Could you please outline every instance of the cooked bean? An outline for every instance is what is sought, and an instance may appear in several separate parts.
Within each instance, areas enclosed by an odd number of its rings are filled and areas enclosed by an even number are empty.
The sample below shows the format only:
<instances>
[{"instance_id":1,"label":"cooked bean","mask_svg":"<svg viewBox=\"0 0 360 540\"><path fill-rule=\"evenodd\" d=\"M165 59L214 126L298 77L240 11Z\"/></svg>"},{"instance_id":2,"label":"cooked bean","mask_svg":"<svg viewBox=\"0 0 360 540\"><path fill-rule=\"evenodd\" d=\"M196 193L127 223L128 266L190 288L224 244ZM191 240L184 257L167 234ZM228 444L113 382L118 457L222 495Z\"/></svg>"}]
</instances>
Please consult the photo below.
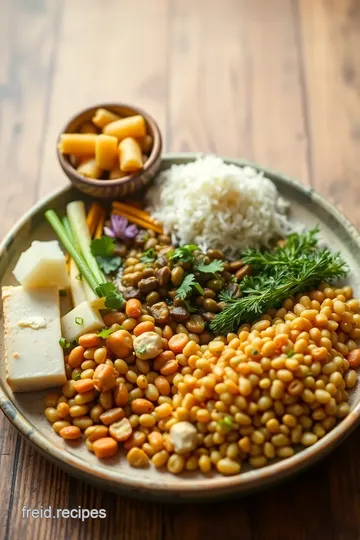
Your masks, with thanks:
<instances>
[{"instance_id":1,"label":"cooked bean","mask_svg":"<svg viewBox=\"0 0 360 540\"><path fill-rule=\"evenodd\" d=\"M154 304L158 303L160 299L160 296L158 292L157 291L153 291L149 293L148 293L146 297L146 302L148 306L152 306Z\"/></svg>"},{"instance_id":2,"label":"cooked bean","mask_svg":"<svg viewBox=\"0 0 360 540\"><path fill-rule=\"evenodd\" d=\"M211 298L205 298L203 304L204 310L210 312L217 313L218 311L218 306L217 302L213 299Z\"/></svg>"},{"instance_id":3,"label":"cooked bean","mask_svg":"<svg viewBox=\"0 0 360 540\"><path fill-rule=\"evenodd\" d=\"M139 468L146 468L149 464L149 459L145 452L141 449L136 447L130 449L126 456L127 460L132 467Z\"/></svg>"},{"instance_id":4,"label":"cooked bean","mask_svg":"<svg viewBox=\"0 0 360 540\"><path fill-rule=\"evenodd\" d=\"M83 335L79 337L78 341L79 345L85 348L87 348L98 347L101 343L102 339L94 333L89 333Z\"/></svg>"},{"instance_id":5,"label":"cooked bean","mask_svg":"<svg viewBox=\"0 0 360 540\"><path fill-rule=\"evenodd\" d=\"M75 426L67 426L62 428L59 432L60 436L65 439L68 440L73 440L77 439L81 437L81 432L79 428Z\"/></svg>"},{"instance_id":6,"label":"cooked bean","mask_svg":"<svg viewBox=\"0 0 360 540\"><path fill-rule=\"evenodd\" d=\"M96 456L101 459L112 457L117 453L118 449L118 445L116 441L111 437L104 437L94 441L92 445L93 446L93 450Z\"/></svg>"},{"instance_id":7,"label":"cooked bean","mask_svg":"<svg viewBox=\"0 0 360 540\"><path fill-rule=\"evenodd\" d=\"M78 346L73 349L72 350L69 355L68 360L69 365L73 368L79 367L83 361L84 359L84 354L85 350L83 346Z\"/></svg>"},{"instance_id":8,"label":"cooked bean","mask_svg":"<svg viewBox=\"0 0 360 540\"><path fill-rule=\"evenodd\" d=\"M156 289L159 284L157 279L153 276L146 278L141 278L137 285L142 293L148 293Z\"/></svg>"},{"instance_id":9,"label":"cooked bean","mask_svg":"<svg viewBox=\"0 0 360 540\"><path fill-rule=\"evenodd\" d=\"M115 386L117 377L118 375L115 369L111 366L107 364L101 364L97 366L97 367L94 373L93 379L94 386L97 391L101 392L105 392L109 390Z\"/></svg>"},{"instance_id":10,"label":"cooked bean","mask_svg":"<svg viewBox=\"0 0 360 540\"><path fill-rule=\"evenodd\" d=\"M203 319L200 315L192 315L189 320L185 323L187 329L191 332L198 334L204 331L205 327L205 323Z\"/></svg>"},{"instance_id":11,"label":"cooked bean","mask_svg":"<svg viewBox=\"0 0 360 540\"><path fill-rule=\"evenodd\" d=\"M176 266L171 272L171 280L172 284L176 287L179 287L181 284L184 278L185 273L183 268L179 266Z\"/></svg>"},{"instance_id":12,"label":"cooked bean","mask_svg":"<svg viewBox=\"0 0 360 540\"><path fill-rule=\"evenodd\" d=\"M106 344L109 349L119 358L123 358L130 354L133 348L132 343L132 336L128 331L124 330L118 330L109 336L106 340Z\"/></svg>"},{"instance_id":13,"label":"cooked bean","mask_svg":"<svg viewBox=\"0 0 360 540\"><path fill-rule=\"evenodd\" d=\"M160 286L162 287L166 286L169 282L171 278L171 272L168 266L165 266L156 271L156 277L158 281Z\"/></svg>"},{"instance_id":14,"label":"cooked bean","mask_svg":"<svg viewBox=\"0 0 360 540\"><path fill-rule=\"evenodd\" d=\"M132 427L128 419L127 418L123 418L122 420L116 422L111 425L110 424L109 432L112 437L119 442L121 442L125 441L131 437L132 433Z\"/></svg>"},{"instance_id":15,"label":"cooked bean","mask_svg":"<svg viewBox=\"0 0 360 540\"><path fill-rule=\"evenodd\" d=\"M135 413L139 414L150 413L154 410L154 406L152 402L146 399L138 398L140 399L135 399L131 404L132 411Z\"/></svg>"},{"instance_id":16,"label":"cooked bean","mask_svg":"<svg viewBox=\"0 0 360 540\"><path fill-rule=\"evenodd\" d=\"M122 419L125 415L124 410L120 407L116 407L118 408L112 408L107 410L100 415L100 421L107 426Z\"/></svg>"}]
</instances>

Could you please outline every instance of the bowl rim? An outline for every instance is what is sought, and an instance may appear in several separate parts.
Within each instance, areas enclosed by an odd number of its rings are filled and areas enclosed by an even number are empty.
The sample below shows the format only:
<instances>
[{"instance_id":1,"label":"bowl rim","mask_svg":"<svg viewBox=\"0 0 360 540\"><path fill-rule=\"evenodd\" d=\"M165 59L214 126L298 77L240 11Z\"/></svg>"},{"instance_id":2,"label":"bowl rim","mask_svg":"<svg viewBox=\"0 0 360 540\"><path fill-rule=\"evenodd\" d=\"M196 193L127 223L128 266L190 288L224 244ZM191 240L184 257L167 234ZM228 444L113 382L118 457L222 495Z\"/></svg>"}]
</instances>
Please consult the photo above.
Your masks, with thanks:
<instances>
[{"instance_id":1,"label":"bowl rim","mask_svg":"<svg viewBox=\"0 0 360 540\"><path fill-rule=\"evenodd\" d=\"M106 103L96 104L90 107L86 107L76 114L72 115L58 135L56 141L56 152L58 160L62 169L71 182L79 182L88 186L99 187L113 187L130 183L136 178L143 175L150 169L160 156L162 149L162 136L159 126L153 117L142 109L130 104L122 103ZM153 146L148 159L140 170L121 178L104 180L100 179L93 179L80 175L67 158L67 154L60 152L58 145L61 135L67 132L69 125L82 115L93 110L100 108L111 109L116 107L122 107L130 109L144 117L145 121L150 125L153 132Z\"/></svg>"},{"instance_id":2,"label":"bowl rim","mask_svg":"<svg viewBox=\"0 0 360 540\"><path fill-rule=\"evenodd\" d=\"M195 481L182 484L175 478L162 483L154 483L144 477L131 477L124 475L119 482L119 477L112 477L111 472L102 471L87 464L79 457L69 452L65 456L63 451L54 445L44 434L34 429L32 425L12 403L5 380L0 379L0 409L21 434L45 456L70 474L88 482L114 492L123 493L139 497L176 502L183 500L203 501L257 490L286 478L306 468L328 453L351 433L360 422L360 400L345 418L329 432L312 446L301 450L290 457L270 464L262 468L227 477L217 475L199 483ZM360 235L352 223L335 207L313 189L302 185L292 178L288 176L244 159L219 156L226 162L241 166L251 166L270 177L275 177L285 185L289 185L334 217L356 243L360 247ZM66 186L56 190L40 200L17 221L0 244L0 257L4 256L7 248L24 224L45 207L55 198L71 190L72 186ZM168 168L177 161L187 162L192 161L205 153L169 153L162 156L161 168Z\"/></svg>"}]
</instances>

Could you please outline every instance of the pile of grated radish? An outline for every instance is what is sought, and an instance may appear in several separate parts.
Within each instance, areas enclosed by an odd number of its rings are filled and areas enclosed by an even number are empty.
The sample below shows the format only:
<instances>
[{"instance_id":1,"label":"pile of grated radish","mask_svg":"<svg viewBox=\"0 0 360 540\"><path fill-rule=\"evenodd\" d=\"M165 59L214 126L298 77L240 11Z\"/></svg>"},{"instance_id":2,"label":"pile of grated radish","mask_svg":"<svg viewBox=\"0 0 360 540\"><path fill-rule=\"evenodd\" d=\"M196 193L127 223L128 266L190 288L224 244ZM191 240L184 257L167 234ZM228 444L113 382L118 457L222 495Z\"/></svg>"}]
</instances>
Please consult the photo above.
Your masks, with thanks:
<instances>
[{"instance_id":1,"label":"pile of grated radish","mask_svg":"<svg viewBox=\"0 0 360 540\"><path fill-rule=\"evenodd\" d=\"M152 213L164 226L166 232L171 233L175 242L181 245L194 243L205 249L210 247L220 249L229 257L235 256L246 247L268 247L273 239L288 235L292 228L285 214L288 204L280 197L274 184L261 173L248 166L242 167L224 163L221 158L209 155L183 165L175 165L160 174L155 184L148 192L147 200Z\"/></svg>"}]
</instances>

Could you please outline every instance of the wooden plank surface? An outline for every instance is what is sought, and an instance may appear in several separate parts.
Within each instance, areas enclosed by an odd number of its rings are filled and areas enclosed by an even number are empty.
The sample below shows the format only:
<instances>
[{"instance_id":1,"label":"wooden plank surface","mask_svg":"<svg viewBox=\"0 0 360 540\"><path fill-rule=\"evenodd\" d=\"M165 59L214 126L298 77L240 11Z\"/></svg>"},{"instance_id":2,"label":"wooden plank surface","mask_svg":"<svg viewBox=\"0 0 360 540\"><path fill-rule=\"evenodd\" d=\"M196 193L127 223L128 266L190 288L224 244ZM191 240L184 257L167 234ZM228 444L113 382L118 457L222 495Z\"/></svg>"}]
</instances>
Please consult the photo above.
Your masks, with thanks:
<instances>
[{"instance_id":1,"label":"wooden plank surface","mask_svg":"<svg viewBox=\"0 0 360 540\"><path fill-rule=\"evenodd\" d=\"M66 182L55 159L55 139L66 119L80 108L98 101L135 102L156 116L163 132L167 151L209 151L252 159L298 178L333 199L356 224L360 224L357 210L360 163L360 6L358 0L196 0L134 0L130 2L87 0L0 0L0 165L1 169L0 230L3 235L13 223L36 199ZM204 538L251 539L355 539L360 537L360 476L358 464L359 431L353 433L343 445L315 468L284 484L246 498L207 505L185 505L178 507L131 500L98 490L67 476L24 442L0 412L0 539L35 538L81 539L107 537L134 540L199 540ZM108 518L82 521L74 519L22 519L22 506L32 507L75 508L104 508Z\"/></svg>"}]
</instances>

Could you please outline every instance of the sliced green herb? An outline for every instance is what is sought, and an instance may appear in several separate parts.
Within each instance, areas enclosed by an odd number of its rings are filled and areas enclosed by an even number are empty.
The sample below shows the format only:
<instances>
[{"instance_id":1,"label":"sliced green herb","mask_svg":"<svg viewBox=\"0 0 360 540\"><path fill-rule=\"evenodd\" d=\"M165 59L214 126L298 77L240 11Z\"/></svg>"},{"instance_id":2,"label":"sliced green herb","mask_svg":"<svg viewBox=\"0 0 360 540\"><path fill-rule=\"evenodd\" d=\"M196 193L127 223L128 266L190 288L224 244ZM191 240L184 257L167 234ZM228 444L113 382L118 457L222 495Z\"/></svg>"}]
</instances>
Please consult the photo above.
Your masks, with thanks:
<instances>
[{"instance_id":1,"label":"sliced green herb","mask_svg":"<svg viewBox=\"0 0 360 540\"><path fill-rule=\"evenodd\" d=\"M225 416L223 419L218 422L219 425L224 427L228 430L230 431L231 430L233 426L233 422L231 417L229 416Z\"/></svg>"},{"instance_id":2,"label":"sliced green herb","mask_svg":"<svg viewBox=\"0 0 360 540\"><path fill-rule=\"evenodd\" d=\"M289 350L287 353L287 357L290 358L293 356L294 356L295 353L293 349Z\"/></svg>"},{"instance_id":3,"label":"sliced green herb","mask_svg":"<svg viewBox=\"0 0 360 540\"><path fill-rule=\"evenodd\" d=\"M91 245L91 250L92 254L96 257L98 256L103 257L110 257L114 254L115 246L115 239L111 238L107 236L103 236L100 238L92 240Z\"/></svg>"},{"instance_id":4,"label":"sliced green herb","mask_svg":"<svg viewBox=\"0 0 360 540\"><path fill-rule=\"evenodd\" d=\"M81 317L75 317L75 322L77 325L81 325L84 324L84 319Z\"/></svg>"},{"instance_id":5,"label":"sliced green herb","mask_svg":"<svg viewBox=\"0 0 360 540\"><path fill-rule=\"evenodd\" d=\"M77 373L74 378L75 382L76 381L81 379L81 374L79 373Z\"/></svg>"},{"instance_id":6,"label":"sliced green herb","mask_svg":"<svg viewBox=\"0 0 360 540\"><path fill-rule=\"evenodd\" d=\"M136 349L136 353L142 354L147 351L147 347L144 343L144 345L142 345Z\"/></svg>"},{"instance_id":7,"label":"sliced green herb","mask_svg":"<svg viewBox=\"0 0 360 540\"><path fill-rule=\"evenodd\" d=\"M198 291L200 295L204 295L205 293L205 292L201 285L196 281L193 283L193 287Z\"/></svg>"},{"instance_id":8,"label":"sliced green herb","mask_svg":"<svg viewBox=\"0 0 360 540\"><path fill-rule=\"evenodd\" d=\"M97 337L101 337L101 338L105 339L110 336L110 335L116 331L116 329L114 328L108 328L100 331L97 335Z\"/></svg>"},{"instance_id":9,"label":"sliced green herb","mask_svg":"<svg viewBox=\"0 0 360 540\"><path fill-rule=\"evenodd\" d=\"M66 340L66 339L62 337L61 339L60 337L59 343L62 348L67 349L71 347L71 343Z\"/></svg>"},{"instance_id":10,"label":"sliced green herb","mask_svg":"<svg viewBox=\"0 0 360 540\"><path fill-rule=\"evenodd\" d=\"M143 254L140 258L140 261L144 263L149 263L154 262L157 256L157 254L156 250L152 247L153 248L150 248L146 251Z\"/></svg>"},{"instance_id":11,"label":"sliced green herb","mask_svg":"<svg viewBox=\"0 0 360 540\"><path fill-rule=\"evenodd\" d=\"M217 259L207 264L201 263L196 265L196 270L200 272L207 273L211 273L215 274L217 272L221 272L223 269L223 261Z\"/></svg>"},{"instance_id":12,"label":"sliced green herb","mask_svg":"<svg viewBox=\"0 0 360 540\"><path fill-rule=\"evenodd\" d=\"M194 258L194 251L198 251L200 249L197 245L193 244L188 244L170 251L166 254L169 260L173 260L175 262L193 262Z\"/></svg>"},{"instance_id":13,"label":"sliced green herb","mask_svg":"<svg viewBox=\"0 0 360 540\"><path fill-rule=\"evenodd\" d=\"M96 256L96 259L101 270L107 275L112 273L118 270L121 265L122 261L120 257L118 256Z\"/></svg>"},{"instance_id":14,"label":"sliced green herb","mask_svg":"<svg viewBox=\"0 0 360 540\"><path fill-rule=\"evenodd\" d=\"M252 355L255 356L259 354L258 350L256 349L255 349L252 351Z\"/></svg>"}]
</instances>

